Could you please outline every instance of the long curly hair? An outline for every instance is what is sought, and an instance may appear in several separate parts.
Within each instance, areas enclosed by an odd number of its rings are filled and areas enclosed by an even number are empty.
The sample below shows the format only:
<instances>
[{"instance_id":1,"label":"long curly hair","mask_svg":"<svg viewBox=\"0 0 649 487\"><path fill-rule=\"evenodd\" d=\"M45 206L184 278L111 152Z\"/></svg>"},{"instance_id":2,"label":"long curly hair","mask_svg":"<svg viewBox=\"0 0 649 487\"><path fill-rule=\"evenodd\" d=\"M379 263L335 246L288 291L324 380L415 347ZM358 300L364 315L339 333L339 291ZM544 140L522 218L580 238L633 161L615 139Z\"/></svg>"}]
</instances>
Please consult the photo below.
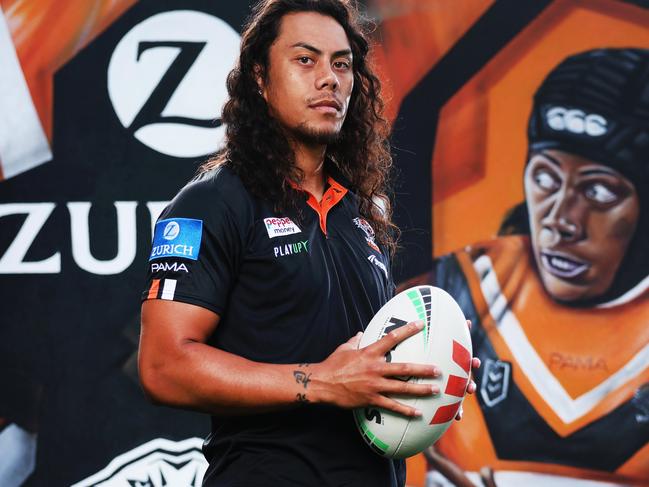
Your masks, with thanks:
<instances>
[{"instance_id":1,"label":"long curly hair","mask_svg":"<svg viewBox=\"0 0 649 487\"><path fill-rule=\"evenodd\" d=\"M393 224L388 187L392 160L388 138L389 126L383 116L384 103L381 97L380 83L367 61L369 45L359 21L360 16L355 6L347 0L262 0L255 6L242 34L241 50L238 62L226 79L229 99L223 107L222 120L226 127L226 146L200 167L202 173L223 165L230 167L242 180L247 189L256 196L271 202L278 211L298 208L298 202L305 195L292 189L287 180L302 182L304 174L296 165L293 151L281 126L270 114L265 100L259 92L258 78L267 80L270 48L278 35L283 15L294 12L314 12L332 17L343 27L349 41L353 56L354 84L347 115L337 140L327 146L326 157L351 184L351 189L358 197L360 213L374 228L378 240L393 255L399 234L398 228Z\"/></svg>"}]
</instances>

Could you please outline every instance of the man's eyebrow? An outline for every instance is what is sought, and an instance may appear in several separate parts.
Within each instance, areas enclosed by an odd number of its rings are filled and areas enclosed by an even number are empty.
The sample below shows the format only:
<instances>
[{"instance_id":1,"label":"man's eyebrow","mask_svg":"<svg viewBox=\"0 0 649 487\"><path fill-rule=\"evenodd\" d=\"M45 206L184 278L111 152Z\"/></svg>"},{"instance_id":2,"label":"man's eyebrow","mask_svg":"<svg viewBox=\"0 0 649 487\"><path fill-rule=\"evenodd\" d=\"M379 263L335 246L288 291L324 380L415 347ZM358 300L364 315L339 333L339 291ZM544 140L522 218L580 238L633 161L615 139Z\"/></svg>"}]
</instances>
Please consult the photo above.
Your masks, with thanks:
<instances>
[{"instance_id":1,"label":"man's eyebrow","mask_svg":"<svg viewBox=\"0 0 649 487\"><path fill-rule=\"evenodd\" d=\"M303 48L312 52L318 55L322 55L323 51L309 44L302 42L298 42L289 47L296 48ZM342 49L344 50L335 51L331 57L349 56L353 55L351 49Z\"/></svg>"},{"instance_id":2,"label":"man's eyebrow","mask_svg":"<svg viewBox=\"0 0 649 487\"><path fill-rule=\"evenodd\" d=\"M619 173L612 169L601 167L603 168L596 168L586 169L580 172L580 174L584 176L593 175L598 175L603 174L610 175L618 177L620 177Z\"/></svg>"},{"instance_id":3,"label":"man's eyebrow","mask_svg":"<svg viewBox=\"0 0 649 487\"><path fill-rule=\"evenodd\" d=\"M605 167L600 167L596 168L587 168L578 172L581 176L598 175L604 174L619 177L620 175L618 172L611 168ZM539 155L546 159L550 162L559 167L562 166L561 162L557 159L544 152L540 152Z\"/></svg>"},{"instance_id":4,"label":"man's eyebrow","mask_svg":"<svg viewBox=\"0 0 649 487\"><path fill-rule=\"evenodd\" d=\"M561 162L557 159L544 152L539 152L538 154L549 161L550 162L558 167L560 167L562 166Z\"/></svg>"}]
</instances>

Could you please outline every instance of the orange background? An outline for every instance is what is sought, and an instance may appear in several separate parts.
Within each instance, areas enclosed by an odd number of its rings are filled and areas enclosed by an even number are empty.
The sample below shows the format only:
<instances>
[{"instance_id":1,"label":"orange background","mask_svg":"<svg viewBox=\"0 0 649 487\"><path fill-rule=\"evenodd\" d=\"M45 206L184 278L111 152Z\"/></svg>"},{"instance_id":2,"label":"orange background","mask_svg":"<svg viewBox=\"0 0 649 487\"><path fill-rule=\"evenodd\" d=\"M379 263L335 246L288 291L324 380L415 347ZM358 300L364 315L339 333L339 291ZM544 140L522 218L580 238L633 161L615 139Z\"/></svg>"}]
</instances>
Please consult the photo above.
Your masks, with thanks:
<instances>
[{"instance_id":1,"label":"orange background","mask_svg":"<svg viewBox=\"0 0 649 487\"><path fill-rule=\"evenodd\" d=\"M441 110L436 134L431 130L430 138L435 138L435 148L432 158L433 257L447 254L465 245L495 236L506 212L524 199L522 178L527 150L527 125L534 93L547 74L564 59L573 54L600 47L649 47L649 13L646 9L614 0L557 0L551 4L453 96ZM394 121L404 98L494 2L492 1L422 2L407 0L399 2L383 0L374 2L381 22L376 38L375 59L389 99L387 114ZM426 466L423 455L408 459L408 485L424 487ZM464 424L458 423L451 428L462 428Z\"/></svg>"},{"instance_id":2,"label":"orange background","mask_svg":"<svg viewBox=\"0 0 649 487\"><path fill-rule=\"evenodd\" d=\"M68 61L100 33L114 22L121 14L138 0L50 0L0 0L0 5L6 19L23 72L42 125L50 142L52 136L53 80L56 70Z\"/></svg>"}]
</instances>

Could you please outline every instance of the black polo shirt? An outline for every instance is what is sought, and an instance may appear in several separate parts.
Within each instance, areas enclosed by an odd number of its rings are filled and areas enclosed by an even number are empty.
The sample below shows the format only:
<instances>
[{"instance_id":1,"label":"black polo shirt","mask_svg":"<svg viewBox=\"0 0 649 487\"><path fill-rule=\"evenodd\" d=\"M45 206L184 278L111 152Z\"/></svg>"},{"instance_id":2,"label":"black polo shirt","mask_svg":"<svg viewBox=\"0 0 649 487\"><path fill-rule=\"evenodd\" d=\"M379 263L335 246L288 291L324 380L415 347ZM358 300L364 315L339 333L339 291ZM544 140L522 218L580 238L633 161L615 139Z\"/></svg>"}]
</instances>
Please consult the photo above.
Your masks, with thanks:
<instances>
[{"instance_id":1,"label":"black polo shirt","mask_svg":"<svg viewBox=\"0 0 649 487\"><path fill-rule=\"evenodd\" d=\"M231 169L224 167L207 173L181 190L157 221L148 269L148 283L142 299L167 299L202 306L220 315L221 319L208 344L257 362L283 364L321 361L364 327L394 292L387 252L375 243L373 228L358 214L358 200L339 175L328 178L326 191L320 203L307 192L299 212L275 212L272 204L252 196ZM378 456L364 443L355 426L351 412L326 405L305 405L274 413L238 417L212 418L212 431L203 448L210 465L204 481L207 486L395 486L404 484L403 462L394 463Z\"/></svg>"}]
</instances>

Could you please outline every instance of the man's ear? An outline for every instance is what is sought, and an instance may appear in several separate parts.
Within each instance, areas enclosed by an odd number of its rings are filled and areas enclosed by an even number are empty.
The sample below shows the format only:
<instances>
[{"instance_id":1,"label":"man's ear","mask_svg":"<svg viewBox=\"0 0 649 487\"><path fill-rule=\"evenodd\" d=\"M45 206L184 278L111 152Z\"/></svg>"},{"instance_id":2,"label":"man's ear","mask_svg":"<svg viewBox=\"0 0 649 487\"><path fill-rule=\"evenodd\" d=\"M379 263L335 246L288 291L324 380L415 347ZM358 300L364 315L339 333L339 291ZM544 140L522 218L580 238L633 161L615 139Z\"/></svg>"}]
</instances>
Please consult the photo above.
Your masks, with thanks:
<instances>
[{"instance_id":1,"label":"man's ear","mask_svg":"<svg viewBox=\"0 0 649 487\"><path fill-rule=\"evenodd\" d=\"M267 100L266 95L266 85L264 81L264 70L260 65L256 64L253 69L256 83L258 88L258 94L264 98L264 100Z\"/></svg>"}]
</instances>

